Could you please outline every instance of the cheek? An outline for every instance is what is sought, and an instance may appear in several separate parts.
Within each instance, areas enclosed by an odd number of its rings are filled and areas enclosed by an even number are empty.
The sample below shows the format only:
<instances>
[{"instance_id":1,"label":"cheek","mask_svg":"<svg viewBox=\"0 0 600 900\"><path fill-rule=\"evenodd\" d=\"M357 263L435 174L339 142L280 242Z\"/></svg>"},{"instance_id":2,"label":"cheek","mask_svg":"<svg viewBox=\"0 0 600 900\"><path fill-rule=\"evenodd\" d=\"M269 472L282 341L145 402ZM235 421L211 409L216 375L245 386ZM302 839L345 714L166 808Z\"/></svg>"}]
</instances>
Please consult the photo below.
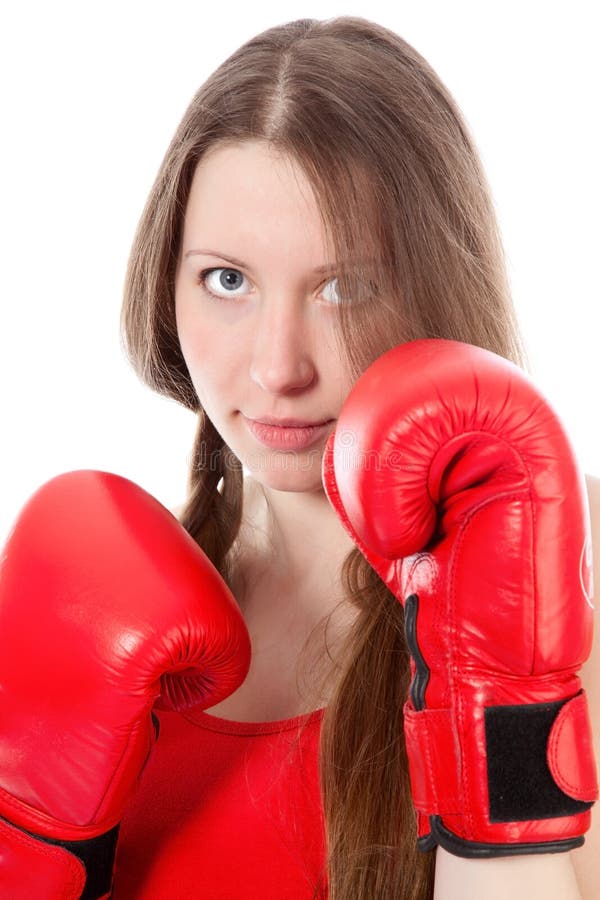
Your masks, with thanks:
<instances>
[{"instance_id":1,"label":"cheek","mask_svg":"<svg viewBox=\"0 0 600 900\"><path fill-rule=\"evenodd\" d=\"M342 351L338 350L336 354L328 358L327 365L327 373L326 378L332 393L335 397L338 407L342 406L351 390L356 379L351 372L350 367Z\"/></svg>"},{"instance_id":2,"label":"cheek","mask_svg":"<svg viewBox=\"0 0 600 900\"><path fill-rule=\"evenodd\" d=\"M181 350L199 401L210 416L217 416L220 408L229 401L240 362L233 351L237 343L221 322L214 321L209 314L200 316L182 303L176 307L176 317L178 336Z\"/></svg>"},{"instance_id":3,"label":"cheek","mask_svg":"<svg viewBox=\"0 0 600 900\"><path fill-rule=\"evenodd\" d=\"M218 403L224 389L226 378L226 370L215 355L215 345L208 340L204 333L201 340L189 340L187 335L180 341L184 358L195 390L201 405L208 411Z\"/></svg>"},{"instance_id":4,"label":"cheek","mask_svg":"<svg viewBox=\"0 0 600 900\"><path fill-rule=\"evenodd\" d=\"M200 321L197 316L192 315L184 303L176 303L176 316L177 330L180 347L194 387L201 404L208 393L212 393L213 387L211 383L215 373L215 364L214 357L215 343L210 324L205 321Z\"/></svg>"}]
</instances>

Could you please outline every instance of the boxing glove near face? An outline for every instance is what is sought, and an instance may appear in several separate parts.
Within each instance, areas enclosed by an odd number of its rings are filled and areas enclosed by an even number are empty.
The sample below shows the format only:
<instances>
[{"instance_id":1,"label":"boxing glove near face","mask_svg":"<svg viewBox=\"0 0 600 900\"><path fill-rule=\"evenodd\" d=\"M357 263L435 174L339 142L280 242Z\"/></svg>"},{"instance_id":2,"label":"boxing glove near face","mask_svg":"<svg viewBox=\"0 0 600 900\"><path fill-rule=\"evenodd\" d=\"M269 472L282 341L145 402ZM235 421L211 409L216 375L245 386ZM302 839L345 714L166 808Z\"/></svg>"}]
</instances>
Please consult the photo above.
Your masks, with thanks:
<instances>
[{"instance_id":1,"label":"boxing glove near face","mask_svg":"<svg viewBox=\"0 0 600 900\"><path fill-rule=\"evenodd\" d=\"M584 485L571 445L557 416L522 369L492 352L460 342L428 339L409 342L386 352L361 375L348 396L323 455L323 483L330 502L358 547L404 607L406 636L411 656L412 682L403 715L414 806L418 814L418 844L424 851L438 844L456 855L471 857L568 850L581 844L590 824L590 807L599 795L587 703L577 672L590 653L592 637L592 588L590 523Z\"/></svg>"},{"instance_id":2,"label":"boxing glove near face","mask_svg":"<svg viewBox=\"0 0 600 900\"><path fill-rule=\"evenodd\" d=\"M0 894L16 899L28 895L17 892L20 854L30 859L30 866L52 864L51 851L73 868L63 850L74 853L87 870L86 898L106 892L106 866L112 864L118 824L156 737L151 715L152 706L179 710L198 705L209 707L232 693L243 681L250 665L250 641L240 608L216 569L172 514L135 483L111 473L83 470L61 474L38 489L22 510L8 538L0 563L0 816ZM90 875L99 864L103 871L95 894L90 887ZM48 843L29 855L30 834ZM50 881L47 873L41 877L35 897L44 899L43 884ZM75 875L73 893L64 896L79 896ZM7 851L12 833L14 853Z\"/></svg>"}]
</instances>

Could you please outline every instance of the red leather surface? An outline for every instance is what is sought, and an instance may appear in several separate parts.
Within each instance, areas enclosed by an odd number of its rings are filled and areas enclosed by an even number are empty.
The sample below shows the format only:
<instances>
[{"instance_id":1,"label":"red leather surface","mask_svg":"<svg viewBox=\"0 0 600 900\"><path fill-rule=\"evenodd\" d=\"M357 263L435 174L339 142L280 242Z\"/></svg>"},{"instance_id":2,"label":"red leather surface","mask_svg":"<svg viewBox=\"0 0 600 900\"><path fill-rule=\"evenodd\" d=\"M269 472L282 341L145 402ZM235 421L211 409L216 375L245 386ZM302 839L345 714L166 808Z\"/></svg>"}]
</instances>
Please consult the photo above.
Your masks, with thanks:
<instances>
[{"instance_id":1,"label":"red leather surface","mask_svg":"<svg viewBox=\"0 0 600 900\"><path fill-rule=\"evenodd\" d=\"M230 694L246 677L250 660L250 641L240 609L216 569L168 510L135 483L111 473L83 470L61 474L39 488L22 509L0 557L0 816L27 830L55 839L80 840L102 834L118 823L154 741L151 706L180 709L201 703L209 707Z\"/></svg>"},{"instance_id":2,"label":"red leather surface","mask_svg":"<svg viewBox=\"0 0 600 900\"><path fill-rule=\"evenodd\" d=\"M458 738L450 710L424 710L416 713L408 702L404 707L404 728L408 754L412 796L416 810L427 810L430 815L461 812L460 749ZM438 777L440 771L444 771L444 779Z\"/></svg>"},{"instance_id":3,"label":"red leather surface","mask_svg":"<svg viewBox=\"0 0 600 900\"><path fill-rule=\"evenodd\" d=\"M585 801L598 799L598 789L591 737L591 725L584 691L562 707L553 725L548 739L547 756L548 766L556 782L565 793L576 799Z\"/></svg>"},{"instance_id":4,"label":"red leather surface","mask_svg":"<svg viewBox=\"0 0 600 900\"><path fill-rule=\"evenodd\" d=\"M310 900L324 862L324 832L317 765L321 710L308 716L279 723L234 723L202 713L190 714L191 721L173 712L160 712L161 734L122 823L117 853L113 900L187 900L194 897L226 900Z\"/></svg>"},{"instance_id":5,"label":"red leather surface","mask_svg":"<svg viewBox=\"0 0 600 900\"><path fill-rule=\"evenodd\" d=\"M590 826L590 812L539 821L490 823L484 714L485 706L545 703L574 697L582 688L576 673L590 654L592 635L590 525L584 480L570 442L555 412L523 370L496 354L456 341L417 339L386 352L358 379L345 403L323 457L323 479L330 501L353 540L402 603L413 593L419 596L416 641L429 670L422 711L407 705L406 734L417 810L428 815L446 810L443 825L464 841L499 843L557 840L582 835ZM559 744L560 767L567 778L586 783L586 801L597 797L588 721L579 710L576 728L568 728Z\"/></svg>"},{"instance_id":6,"label":"red leather surface","mask_svg":"<svg viewBox=\"0 0 600 900\"><path fill-rule=\"evenodd\" d=\"M62 848L37 840L6 822L0 821L0 898L29 898L37 900L78 900L85 884L85 870L83 864L74 855Z\"/></svg>"}]
</instances>

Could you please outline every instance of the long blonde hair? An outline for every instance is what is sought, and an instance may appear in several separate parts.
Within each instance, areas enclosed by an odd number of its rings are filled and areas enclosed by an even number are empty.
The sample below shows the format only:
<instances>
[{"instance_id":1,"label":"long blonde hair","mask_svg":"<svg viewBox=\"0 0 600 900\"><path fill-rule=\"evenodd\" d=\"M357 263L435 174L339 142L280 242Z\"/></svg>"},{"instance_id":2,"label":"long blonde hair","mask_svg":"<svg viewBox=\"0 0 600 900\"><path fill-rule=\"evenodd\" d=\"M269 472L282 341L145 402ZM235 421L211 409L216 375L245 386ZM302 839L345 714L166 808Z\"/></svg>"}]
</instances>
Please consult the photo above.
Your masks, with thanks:
<instances>
[{"instance_id":1,"label":"long blonde hair","mask_svg":"<svg viewBox=\"0 0 600 900\"><path fill-rule=\"evenodd\" d=\"M511 299L502 245L490 191L473 140L456 103L426 60L395 32L363 18L344 16L327 20L301 19L271 28L243 44L207 80L192 99L166 153L141 218L129 257L122 313L123 342L133 368L147 385L198 413L187 500L179 519L231 585L235 568L235 544L242 518L243 468L200 407L180 349L175 322L174 281L185 208L195 167L205 151L219 142L265 140L300 164L314 188L325 230L339 260L361 260L368 244L371 259L337 271L342 295L363 301L340 305L340 335L356 375L385 350L401 342L421 337L445 337L485 347L530 370ZM338 900L428 900L433 896L434 854L417 852L415 815L412 807L401 713L409 682L409 659L404 635L402 607L356 549L346 557L341 574L345 597L356 613L320 732L320 772L327 843L327 867L313 895Z\"/></svg>"}]
</instances>

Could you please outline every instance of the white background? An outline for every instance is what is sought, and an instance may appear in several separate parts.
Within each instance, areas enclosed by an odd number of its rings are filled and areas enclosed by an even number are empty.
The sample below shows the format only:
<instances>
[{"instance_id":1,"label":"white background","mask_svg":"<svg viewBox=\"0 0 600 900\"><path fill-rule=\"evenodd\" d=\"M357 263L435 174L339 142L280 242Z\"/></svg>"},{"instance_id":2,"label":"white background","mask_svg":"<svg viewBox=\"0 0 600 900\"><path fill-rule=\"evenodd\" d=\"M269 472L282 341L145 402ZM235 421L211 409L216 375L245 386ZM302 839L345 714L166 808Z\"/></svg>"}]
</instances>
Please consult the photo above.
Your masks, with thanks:
<instances>
[{"instance_id":1,"label":"white background","mask_svg":"<svg viewBox=\"0 0 600 900\"><path fill-rule=\"evenodd\" d=\"M492 187L508 258L515 301L539 385L564 420L585 472L600 475L598 236L598 29L592 25L595 2L381 2L296 2L262 3L143 2L5 4L0 18L1 162L0 449L0 540L26 499L46 479L68 469L95 468L116 471L138 482L170 508L183 500L194 427L194 415L142 386L128 367L120 346L118 326L123 276L133 232L160 161L189 100L208 75L243 42L268 27L296 18L359 15L396 30L429 60L454 95L474 135Z\"/></svg>"}]
</instances>

